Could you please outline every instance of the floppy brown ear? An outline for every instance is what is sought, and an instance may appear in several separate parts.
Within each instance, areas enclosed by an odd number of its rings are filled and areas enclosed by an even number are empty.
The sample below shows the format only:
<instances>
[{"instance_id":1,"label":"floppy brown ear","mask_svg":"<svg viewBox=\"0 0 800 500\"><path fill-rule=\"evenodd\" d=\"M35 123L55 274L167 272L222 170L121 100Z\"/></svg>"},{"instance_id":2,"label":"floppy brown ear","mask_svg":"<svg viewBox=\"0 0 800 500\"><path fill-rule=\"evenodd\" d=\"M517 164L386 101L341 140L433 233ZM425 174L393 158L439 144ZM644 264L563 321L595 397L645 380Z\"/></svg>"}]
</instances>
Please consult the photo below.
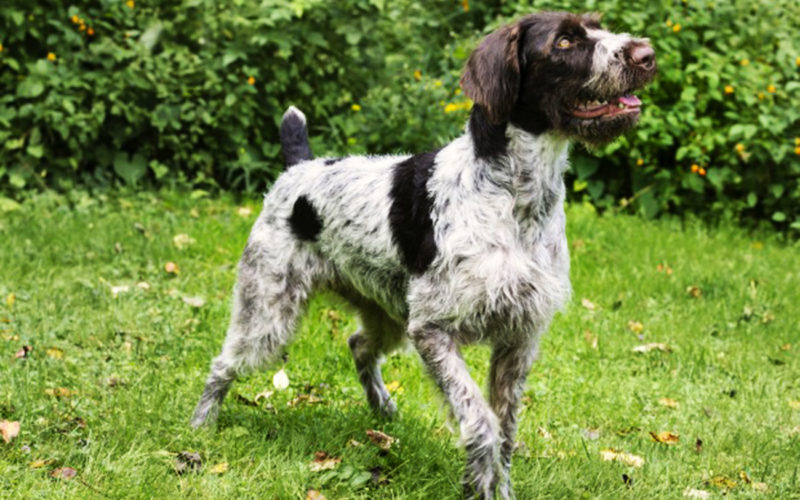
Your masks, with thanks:
<instances>
[{"instance_id":1,"label":"floppy brown ear","mask_svg":"<svg viewBox=\"0 0 800 500\"><path fill-rule=\"evenodd\" d=\"M498 124L507 121L517 99L520 84L519 49L519 39L520 27L518 23L504 27L485 37L467 61L460 83L465 94L482 107L491 123Z\"/></svg>"}]
</instances>

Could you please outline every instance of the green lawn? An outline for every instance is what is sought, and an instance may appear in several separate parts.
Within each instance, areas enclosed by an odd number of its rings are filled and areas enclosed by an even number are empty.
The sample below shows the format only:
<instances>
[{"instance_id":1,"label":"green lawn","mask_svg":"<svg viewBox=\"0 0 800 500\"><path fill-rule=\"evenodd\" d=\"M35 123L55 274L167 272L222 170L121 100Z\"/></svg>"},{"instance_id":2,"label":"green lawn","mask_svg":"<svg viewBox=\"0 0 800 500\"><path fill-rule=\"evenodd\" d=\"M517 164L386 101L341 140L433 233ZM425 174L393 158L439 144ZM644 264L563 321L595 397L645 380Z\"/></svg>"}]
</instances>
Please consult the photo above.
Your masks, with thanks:
<instances>
[{"instance_id":1,"label":"green lawn","mask_svg":"<svg viewBox=\"0 0 800 500\"><path fill-rule=\"evenodd\" d=\"M223 339L236 263L258 209L257 199L243 203L172 193L92 197L76 194L69 199L45 195L0 219L0 420L20 421L20 435L0 445L0 498L305 498L308 490L318 490L328 498L457 498L463 457L445 407L412 351L393 355L383 367L400 410L397 419L385 422L368 411L344 340L356 325L345 304L327 295L314 300L284 366L291 387L255 401L257 394L270 390L277 365L239 380L224 403L217 427L193 432L187 424L210 364ZM568 210L574 298L543 340L541 361L531 371L512 474L518 498L681 498L690 488L748 498L800 498L800 248L766 235L752 236L731 227L709 229L699 224L594 215L590 209L575 205ZM464 351L475 376L483 382L489 353L481 346ZM640 468L601 459L601 449L635 454L645 461ZM200 470L177 472L180 452L198 452L202 462ZM312 471L310 465L319 450L342 460L332 470ZM365 435L374 428L398 440L383 451ZM657 443L649 434L667 431L679 435L677 444ZM50 475L64 466L76 469L75 478L55 480ZM635 346L664 343L670 351L633 352ZM33 347L25 358L16 356L24 344ZM165 272L167 261L178 265L178 274Z\"/></svg>"}]
</instances>

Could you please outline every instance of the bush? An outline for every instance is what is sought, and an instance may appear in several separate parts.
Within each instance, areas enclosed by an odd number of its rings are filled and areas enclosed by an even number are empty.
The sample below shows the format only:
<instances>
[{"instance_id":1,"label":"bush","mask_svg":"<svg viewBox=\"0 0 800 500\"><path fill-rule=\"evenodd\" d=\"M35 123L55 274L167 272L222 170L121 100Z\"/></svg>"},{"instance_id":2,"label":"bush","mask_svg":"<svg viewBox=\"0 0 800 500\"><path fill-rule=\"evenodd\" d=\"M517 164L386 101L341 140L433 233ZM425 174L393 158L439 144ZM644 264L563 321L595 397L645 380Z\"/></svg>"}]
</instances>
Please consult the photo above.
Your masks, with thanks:
<instances>
[{"instance_id":1,"label":"bush","mask_svg":"<svg viewBox=\"0 0 800 500\"><path fill-rule=\"evenodd\" d=\"M177 0L149 3L119 0L92 0L68 7L54 0L16 1L0 10L0 174L1 190L13 196L30 187L68 188L78 182L90 185L183 183L262 191L282 168L276 124L287 105L296 103L309 117L313 148L317 154L416 152L441 145L462 132L470 106L457 87L460 69L483 32L529 12L550 9L603 12L608 28L648 36L656 48L660 69L657 80L641 93L646 106L639 127L610 145L591 152L576 148L569 182L573 197L588 199L600 207L634 211L652 217L664 212L690 212L703 215L770 221L782 229L800 229L800 58L800 6L792 0L765 2L702 0L588 0L497 2L381 0L241 0L223 4L209 0Z\"/></svg>"}]
</instances>

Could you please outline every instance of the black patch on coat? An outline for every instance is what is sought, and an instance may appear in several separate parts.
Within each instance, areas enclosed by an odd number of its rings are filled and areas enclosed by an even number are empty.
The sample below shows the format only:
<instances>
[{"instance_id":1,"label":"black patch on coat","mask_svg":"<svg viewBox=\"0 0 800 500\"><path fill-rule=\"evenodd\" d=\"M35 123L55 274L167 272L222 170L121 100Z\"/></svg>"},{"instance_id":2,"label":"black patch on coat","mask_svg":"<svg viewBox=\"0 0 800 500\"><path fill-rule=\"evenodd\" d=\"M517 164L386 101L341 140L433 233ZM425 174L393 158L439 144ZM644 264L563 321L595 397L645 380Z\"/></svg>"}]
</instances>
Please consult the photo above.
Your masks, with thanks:
<instances>
[{"instance_id":1,"label":"black patch on coat","mask_svg":"<svg viewBox=\"0 0 800 500\"><path fill-rule=\"evenodd\" d=\"M306 196L302 195L296 200L291 214L288 220L292 231L297 238L304 241L316 241L322 228L322 222L316 210Z\"/></svg>"},{"instance_id":2,"label":"black patch on coat","mask_svg":"<svg viewBox=\"0 0 800 500\"><path fill-rule=\"evenodd\" d=\"M403 263L411 273L417 274L425 271L435 257L437 249L434 239L432 217L431 219L432 201L427 188L427 183L432 173L432 167L438 150L413 156L393 167L392 187L390 192L391 204L389 215L389 222L393 238L399 249Z\"/></svg>"},{"instance_id":3,"label":"black patch on coat","mask_svg":"<svg viewBox=\"0 0 800 500\"><path fill-rule=\"evenodd\" d=\"M329 158L324 160L324 164L325 166L329 166L334 164L342 160L344 158Z\"/></svg>"},{"instance_id":4,"label":"black patch on coat","mask_svg":"<svg viewBox=\"0 0 800 500\"><path fill-rule=\"evenodd\" d=\"M309 144L306 123L300 116L293 112L287 112L282 120L280 130L280 138L284 157L287 168L304 161L311 160L313 157Z\"/></svg>"},{"instance_id":5,"label":"black patch on coat","mask_svg":"<svg viewBox=\"0 0 800 500\"><path fill-rule=\"evenodd\" d=\"M469 130L473 140L475 156L480 159L487 159L500 156L506 153L508 141L506 134L506 123L494 124L490 123L480 105L475 104L471 112L469 122Z\"/></svg>"}]
</instances>

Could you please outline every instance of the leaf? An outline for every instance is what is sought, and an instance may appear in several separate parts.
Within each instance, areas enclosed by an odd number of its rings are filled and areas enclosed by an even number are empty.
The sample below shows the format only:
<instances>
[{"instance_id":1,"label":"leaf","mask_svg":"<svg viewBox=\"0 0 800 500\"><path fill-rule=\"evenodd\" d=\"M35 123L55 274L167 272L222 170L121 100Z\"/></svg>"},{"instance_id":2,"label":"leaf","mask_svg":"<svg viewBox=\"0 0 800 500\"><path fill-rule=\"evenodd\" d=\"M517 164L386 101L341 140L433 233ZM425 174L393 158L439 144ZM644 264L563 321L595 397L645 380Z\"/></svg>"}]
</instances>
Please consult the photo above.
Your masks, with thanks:
<instances>
[{"instance_id":1,"label":"leaf","mask_svg":"<svg viewBox=\"0 0 800 500\"><path fill-rule=\"evenodd\" d=\"M589 344L592 349L597 350L598 348L598 336L594 334L591 331L587 330L584 333L584 337L587 343Z\"/></svg>"},{"instance_id":2,"label":"leaf","mask_svg":"<svg viewBox=\"0 0 800 500\"><path fill-rule=\"evenodd\" d=\"M645 353L653 351L671 352L671 348L667 345L662 343L647 343L649 344L640 345L633 348L633 352L641 353Z\"/></svg>"},{"instance_id":3,"label":"leaf","mask_svg":"<svg viewBox=\"0 0 800 500\"><path fill-rule=\"evenodd\" d=\"M205 304L205 298L198 296L192 297L183 297L182 300L185 304L195 308L202 308Z\"/></svg>"},{"instance_id":4,"label":"leaf","mask_svg":"<svg viewBox=\"0 0 800 500\"><path fill-rule=\"evenodd\" d=\"M674 409L680 407L679 403L675 400L670 398L660 398L658 401L659 404L666 407Z\"/></svg>"},{"instance_id":5,"label":"leaf","mask_svg":"<svg viewBox=\"0 0 800 500\"><path fill-rule=\"evenodd\" d=\"M325 496L323 494L316 490L310 489L309 491L308 489L306 496L306 500L327 500Z\"/></svg>"},{"instance_id":6,"label":"leaf","mask_svg":"<svg viewBox=\"0 0 800 500\"><path fill-rule=\"evenodd\" d=\"M227 462L223 462L214 465L207 471L211 474L222 474L228 471L229 465Z\"/></svg>"},{"instance_id":7,"label":"leaf","mask_svg":"<svg viewBox=\"0 0 800 500\"><path fill-rule=\"evenodd\" d=\"M317 451L313 460L309 465L309 469L313 472L317 472L325 470L332 470L343 460L338 457L333 457L324 451Z\"/></svg>"},{"instance_id":8,"label":"leaf","mask_svg":"<svg viewBox=\"0 0 800 500\"><path fill-rule=\"evenodd\" d=\"M581 305L588 310L593 311L597 308L596 307L590 300L586 298L582 298L581 301Z\"/></svg>"},{"instance_id":9,"label":"leaf","mask_svg":"<svg viewBox=\"0 0 800 500\"><path fill-rule=\"evenodd\" d=\"M9 293L6 298L6 304L8 307L12 307L15 303L16 299L16 295L13 293Z\"/></svg>"},{"instance_id":10,"label":"leaf","mask_svg":"<svg viewBox=\"0 0 800 500\"><path fill-rule=\"evenodd\" d=\"M113 162L113 169L118 176L124 180L127 185L134 185L146 174L147 168L147 162L142 154L136 154L131 157L127 154L123 152L118 152L115 156Z\"/></svg>"},{"instance_id":11,"label":"leaf","mask_svg":"<svg viewBox=\"0 0 800 500\"><path fill-rule=\"evenodd\" d=\"M48 388L44 390L44 393L50 396L62 398L65 398L73 396L77 394L77 391L62 387L58 387L56 388Z\"/></svg>"},{"instance_id":12,"label":"leaf","mask_svg":"<svg viewBox=\"0 0 800 500\"><path fill-rule=\"evenodd\" d=\"M178 275L179 273L179 268L177 264L173 262L166 262L164 266L164 270L169 274Z\"/></svg>"},{"instance_id":13,"label":"leaf","mask_svg":"<svg viewBox=\"0 0 800 500\"><path fill-rule=\"evenodd\" d=\"M795 410L800 410L800 400L796 400L794 401L789 401L788 403L789 407Z\"/></svg>"},{"instance_id":14,"label":"leaf","mask_svg":"<svg viewBox=\"0 0 800 500\"><path fill-rule=\"evenodd\" d=\"M33 461L28 464L29 468L34 469L38 469L50 464L54 462L54 459L46 459L42 460L37 460Z\"/></svg>"},{"instance_id":15,"label":"leaf","mask_svg":"<svg viewBox=\"0 0 800 500\"><path fill-rule=\"evenodd\" d=\"M403 387L402 387L400 382L396 380L395 380L385 384L387 391L393 394L402 394L404 391Z\"/></svg>"},{"instance_id":16,"label":"leaf","mask_svg":"<svg viewBox=\"0 0 800 500\"><path fill-rule=\"evenodd\" d=\"M241 217L246 218L252 215L252 210L250 207L242 206L237 208L237 214Z\"/></svg>"},{"instance_id":17,"label":"leaf","mask_svg":"<svg viewBox=\"0 0 800 500\"><path fill-rule=\"evenodd\" d=\"M195 243L196 241L195 239L184 233L181 233L174 236L172 241L174 246L178 249L181 250Z\"/></svg>"},{"instance_id":18,"label":"leaf","mask_svg":"<svg viewBox=\"0 0 800 500\"><path fill-rule=\"evenodd\" d=\"M19 434L20 430L20 421L10 421L4 420L0 422L0 433L5 443L8 443Z\"/></svg>"},{"instance_id":19,"label":"leaf","mask_svg":"<svg viewBox=\"0 0 800 500\"><path fill-rule=\"evenodd\" d=\"M644 459L641 457L636 455L623 452L619 452L613 449L606 449L600 451L601 458L605 461L617 461L632 467L641 467L644 463Z\"/></svg>"},{"instance_id":20,"label":"leaf","mask_svg":"<svg viewBox=\"0 0 800 500\"><path fill-rule=\"evenodd\" d=\"M64 355L64 351L62 349L54 347L49 347L51 348L47 348L46 352L47 356L52 358L55 359L62 359Z\"/></svg>"},{"instance_id":21,"label":"leaf","mask_svg":"<svg viewBox=\"0 0 800 500\"><path fill-rule=\"evenodd\" d=\"M395 442L397 442L396 438L377 430L367 430L366 434L372 443L376 445L383 450L389 450Z\"/></svg>"},{"instance_id":22,"label":"leaf","mask_svg":"<svg viewBox=\"0 0 800 500\"><path fill-rule=\"evenodd\" d=\"M638 334L642 333L643 329L643 325L640 321L629 320L627 324L628 329L633 332L633 333Z\"/></svg>"},{"instance_id":23,"label":"leaf","mask_svg":"<svg viewBox=\"0 0 800 500\"><path fill-rule=\"evenodd\" d=\"M69 480L73 478L77 475L77 471L73 468L69 467L63 467L61 468L57 468L50 472L50 477L57 479Z\"/></svg>"},{"instance_id":24,"label":"leaf","mask_svg":"<svg viewBox=\"0 0 800 500\"><path fill-rule=\"evenodd\" d=\"M716 476L710 480L710 484L714 486L719 489L723 489L728 490L735 488L737 485L736 481L727 478L723 476Z\"/></svg>"},{"instance_id":25,"label":"leaf","mask_svg":"<svg viewBox=\"0 0 800 500\"><path fill-rule=\"evenodd\" d=\"M284 370L281 369L273 375L272 382L274 387L278 390L284 390L289 387L290 382L288 377Z\"/></svg>"},{"instance_id":26,"label":"leaf","mask_svg":"<svg viewBox=\"0 0 800 500\"><path fill-rule=\"evenodd\" d=\"M679 443L679 435L668 431L657 432L650 431L649 433L654 442L658 442L664 444L673 445Z\"/></svg>"},{"instance_id":27,"label":"leaf","mask_svg":"<svg viewBox=\"0 0 800 500\"><path fill-rule=\"evenodd\" d=\"M32 346L28 345L23 345L15 354L15 359L23 359L28 357L28 354L33 350Z\"/></svg>"},{"instance_id":28,"label":"leaf","mask_svg":"<svg viewBox=\"0 0 800 500\"><path fill-rule=\"evenodd\" d=\"M688 498L701 499L707 499L711 497L711 493L707 491L690 488L686 488L683 493L683 497L684 496Z\"/></svg>"},{"instance_id":29,"label":"leaf","mask_svg":"<svg viewBox=\"0 0 800 500\"><path fill-rule=\"evenodd\" d=\"M702 292L700 288L696 286L692 285L692 286L687 287L686 292L694 298L699 298L702 294Z\"/></svg>"}]
</instances>

